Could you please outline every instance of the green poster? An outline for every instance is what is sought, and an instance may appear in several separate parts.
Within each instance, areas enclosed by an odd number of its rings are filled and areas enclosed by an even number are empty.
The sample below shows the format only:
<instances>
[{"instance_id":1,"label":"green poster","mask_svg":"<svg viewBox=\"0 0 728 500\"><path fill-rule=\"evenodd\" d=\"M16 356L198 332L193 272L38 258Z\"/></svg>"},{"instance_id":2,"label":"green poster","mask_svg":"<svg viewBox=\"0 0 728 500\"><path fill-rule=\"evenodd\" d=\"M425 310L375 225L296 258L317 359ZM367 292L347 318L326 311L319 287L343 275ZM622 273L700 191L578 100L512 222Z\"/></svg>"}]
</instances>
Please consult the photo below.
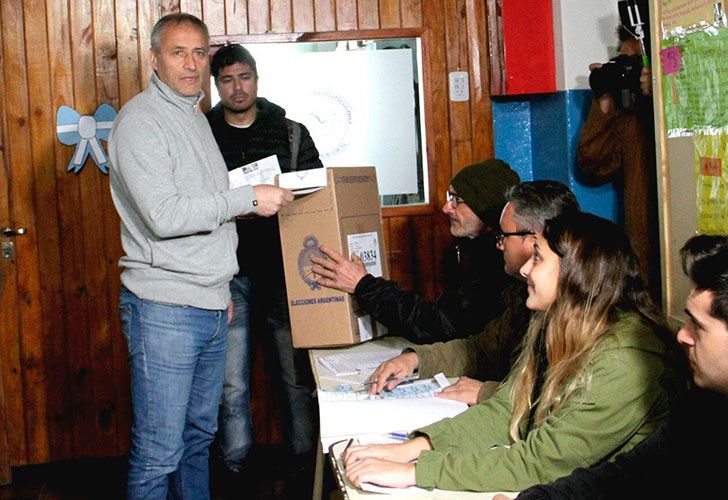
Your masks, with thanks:
<instances>
[{"instance_id":1,"label":"green poster","mask_svg":"<svg viewBox=\"0 0 728 500\"><path fill-rule=\"evenodd\" d=\"M661 44L663 103L668 136L672 137L691 134L697 131L713 132L719 129L728 130L728 29L701 31L689 34L682 38L663 40Z\"/></svg>"}]
</instances>

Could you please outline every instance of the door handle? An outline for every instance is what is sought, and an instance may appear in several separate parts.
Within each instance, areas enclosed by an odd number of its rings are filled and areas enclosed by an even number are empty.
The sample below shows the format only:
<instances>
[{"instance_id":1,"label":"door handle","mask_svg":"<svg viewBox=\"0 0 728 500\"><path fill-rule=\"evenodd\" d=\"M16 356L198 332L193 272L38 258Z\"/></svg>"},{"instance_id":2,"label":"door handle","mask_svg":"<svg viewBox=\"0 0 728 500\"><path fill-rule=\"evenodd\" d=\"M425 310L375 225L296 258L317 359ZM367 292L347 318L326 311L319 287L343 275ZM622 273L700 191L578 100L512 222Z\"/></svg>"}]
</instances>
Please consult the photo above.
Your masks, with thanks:
<instances>
[{"instance_id":1,"label":"door handle","mask_svg":"<svg viewBox=\"0 0 728 500\"><path fill-rule=\"evenodd\" d=\"M27 233L27 228L22 227L15 229L10 228L12 227L6 227L0 230L0 232L3 237L13 237L23 235Z\"/></svg>"}]
</instances>

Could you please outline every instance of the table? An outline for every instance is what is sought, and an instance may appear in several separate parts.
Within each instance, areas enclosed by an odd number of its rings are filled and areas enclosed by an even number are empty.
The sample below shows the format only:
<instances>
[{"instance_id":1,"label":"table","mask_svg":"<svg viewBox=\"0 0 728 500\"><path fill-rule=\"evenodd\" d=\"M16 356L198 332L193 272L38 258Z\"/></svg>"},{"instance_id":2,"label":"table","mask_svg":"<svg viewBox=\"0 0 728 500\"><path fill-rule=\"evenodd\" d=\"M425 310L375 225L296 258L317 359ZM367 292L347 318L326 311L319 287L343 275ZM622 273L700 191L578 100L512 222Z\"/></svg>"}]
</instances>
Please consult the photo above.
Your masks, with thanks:
<instances>
[{"instance_id":1,"label":"table","mask_svg":"<svg viewBox=\"0 0 728 500\"><path fill-rule=\"evenodd\" d=\"M309 349L309 355L311 366L317 389L328 390L333 390L342 382L342 378L338 378L326 369L322 367L318 361L319 357L345 352L371 352L377 350L397 349L401 350L414 345L401 337L384 337L357 345L334 348L320 349ZM410 498L419 498L431 500L453 500L457 499L490 500L498 493L457 492L438 490L428 491L422 489L422 493L406 494ZM324 456L329 454L329 450L324 451L322 444L322 436L319 435L316 459L313 495L313 500L320 500L323 492L323 475L326 460ZM392 495L360 491L341 476L338 480L340 487L347 498L351 500L360 499L387 498ZM366 373L355 375L349 375L344 378L348 381L364 382L370 374ZM518 493L505 493L512 498ZM332 460L332 467L336 468Z\"/></svg>"},{"instance_id":2,"label":"table","mask_svg":"<svg viewBox=\"0 0 728 500\"><path fill-rule=\"evenodd\" d=\"M317 389L332 390L342 381L334 376L320 365L317 360L320 357L341 352L363 352L396 348L401 349L414 345L402 337L385 337L355 345L332 348L314 349L309 349L309 358L315 382ZM324 452L319 435L316 457L313 496L313 500L320 500L323 492ZM346 378L363 382L370 374L361 374L357 376L350 376Z\"/></svg>"}]
</instances>

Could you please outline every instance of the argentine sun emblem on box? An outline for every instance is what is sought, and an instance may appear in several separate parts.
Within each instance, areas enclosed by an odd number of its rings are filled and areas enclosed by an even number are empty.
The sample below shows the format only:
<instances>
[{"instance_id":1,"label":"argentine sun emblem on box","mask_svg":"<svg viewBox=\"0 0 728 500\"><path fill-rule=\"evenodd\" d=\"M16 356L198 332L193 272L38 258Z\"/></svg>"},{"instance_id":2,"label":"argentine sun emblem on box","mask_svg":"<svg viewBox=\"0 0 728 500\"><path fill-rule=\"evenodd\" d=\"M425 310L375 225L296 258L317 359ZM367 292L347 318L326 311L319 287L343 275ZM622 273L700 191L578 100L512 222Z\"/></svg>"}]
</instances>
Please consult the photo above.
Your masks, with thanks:
<instances>
[{"instance_id":1,"label":"argentine sun emblem on box","mask_svg":"<svg viewBox=\"0 0 728 500\"><path fill-rule=\"evenodd\" d=\"M308 285L311 290L316 290L322 287L316 282L316 278L312 268L313 264L310 257L315 256L325 258L319 249L319 245L317 239L313 236L307 236L303 242L303 247L298 256L298 272L303 281Z\"/></svg>"}]
</instances>

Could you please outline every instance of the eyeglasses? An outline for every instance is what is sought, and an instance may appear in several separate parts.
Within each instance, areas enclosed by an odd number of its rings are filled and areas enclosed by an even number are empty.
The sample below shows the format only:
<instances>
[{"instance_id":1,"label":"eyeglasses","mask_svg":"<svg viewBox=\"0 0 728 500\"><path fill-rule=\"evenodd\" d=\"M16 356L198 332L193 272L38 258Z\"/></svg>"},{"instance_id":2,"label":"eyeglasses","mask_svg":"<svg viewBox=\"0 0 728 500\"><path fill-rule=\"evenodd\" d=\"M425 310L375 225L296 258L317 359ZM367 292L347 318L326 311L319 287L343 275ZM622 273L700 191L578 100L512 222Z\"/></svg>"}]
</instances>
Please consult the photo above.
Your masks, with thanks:
<instances>
[{"instance_id":1,"label":"eyeglasses","mask_svg":"<svg viewBox=\"0 0 728 500\"><path fill-rule=\"evenodd\" d=\"M498 231L495 237L497 247L503 245L505 238L512 236L531 236L536 234L532 231L524 231L506 232Z\"/></svg>"},{"instance_id":2,"label":"eyeglasses","mask_svg":"<svg viewBox=\"0 0 728 500\"><path fill-rule=\"evenodd\" d=\"M446 190L446 203L451 203L453 207L454 208L455 208L460 204L465 204L464 200L462 198L448 190L447 192Z\"/></svg>"}]
</instances>

